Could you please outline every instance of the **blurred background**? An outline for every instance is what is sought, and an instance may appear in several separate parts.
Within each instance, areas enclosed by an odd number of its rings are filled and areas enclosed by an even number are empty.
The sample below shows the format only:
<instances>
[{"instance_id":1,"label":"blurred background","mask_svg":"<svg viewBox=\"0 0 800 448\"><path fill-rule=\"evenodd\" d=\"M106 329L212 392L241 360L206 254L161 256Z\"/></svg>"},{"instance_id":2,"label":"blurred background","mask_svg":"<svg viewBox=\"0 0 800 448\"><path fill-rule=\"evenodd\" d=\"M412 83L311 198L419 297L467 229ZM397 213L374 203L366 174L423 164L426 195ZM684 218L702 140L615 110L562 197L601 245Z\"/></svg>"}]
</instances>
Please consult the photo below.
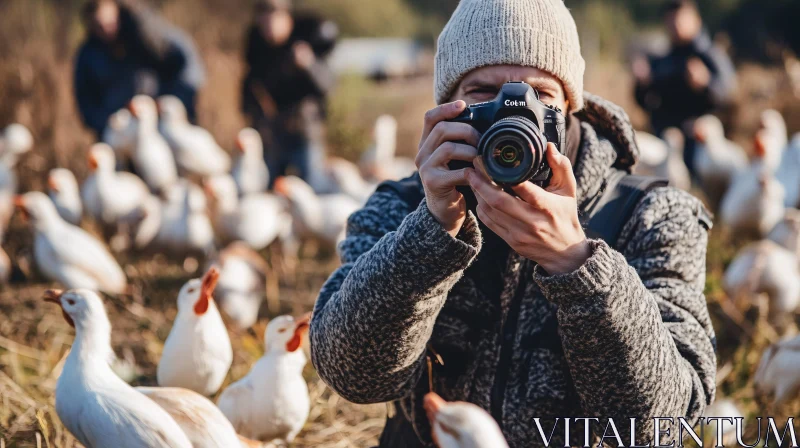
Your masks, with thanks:
<instances>
[{"instance_id":1,"label":"blurred background","mask_svg":"<svg viewBox=\"0 0 800 448\"><path fill-rule=\"evenodd\" d=\"M424 112L433 106L432 74L435 39L458 2L454 0L295 0L294 10L327 19L338 27L339 39L327 59L337 79L327 99L327 137L324 144L328 155L356 162L372 143L376 117L388 113L397 119L397 154L412 157L416 151ZM35 144L16 166L20 192L46 189L48 170L57 167L69 168L80 182L88 173L85 154L96 138L82 123L73 92L74 62L86 32L80 16L82 0L0 0L0 129L13 122L30 128ZM731 103L717 111L724 124L728 138L750 149L762 110L775 109L783 115L790 135L800 130L800 32L800 3L796 0L700 0L699 8L713 41L731 57L739 80ZM0 446L76 446L74 441L60 425L52 407L52 390L72 336L59 315L38 302L47 283L37 278L0 286ZM132 4L150 7L193 39L206 70L207 81L197 93L196 123L209 131L226 151L234 147L238 132L248 124L241 107L241 85L247 69L244 56L247 32L253 20L252 0L130 0ZM662 24L662 0L565 0L577 22L587 66L585 89L622 105L638 129L652 132L647 115L635 101L631 62L636 54L667 52L670 43ZM725 270L748 240L715 227L709 249L707 295L718 338L720 396L733 398L748 420L758 415L797 415L797 400L777 410L760 403L753 389L753 374L765 348L779 339L774 330L760 318L759 309L733 305L721 287ZM169 258L121 255L126 272L143 299L134 303L113 299L107 305L115 329L113 343L119 354L130 354L136 384L153 384L155 368L175 310L174 300L177 290L192 274ZM314 407L309 422L294 446L369 446L377 441L386 406L355 406L338 399L307 367ZM303 260L291 277L279 278L280 304L265 315L309 311L324 279L338 265L335 255L322 253ZM262 323L236 334L234 366L227 382L242 377L261 353ZM15 218L6 236L6 250L15 264L30 258L30 232Z\"/></svg>"}]
</instances>

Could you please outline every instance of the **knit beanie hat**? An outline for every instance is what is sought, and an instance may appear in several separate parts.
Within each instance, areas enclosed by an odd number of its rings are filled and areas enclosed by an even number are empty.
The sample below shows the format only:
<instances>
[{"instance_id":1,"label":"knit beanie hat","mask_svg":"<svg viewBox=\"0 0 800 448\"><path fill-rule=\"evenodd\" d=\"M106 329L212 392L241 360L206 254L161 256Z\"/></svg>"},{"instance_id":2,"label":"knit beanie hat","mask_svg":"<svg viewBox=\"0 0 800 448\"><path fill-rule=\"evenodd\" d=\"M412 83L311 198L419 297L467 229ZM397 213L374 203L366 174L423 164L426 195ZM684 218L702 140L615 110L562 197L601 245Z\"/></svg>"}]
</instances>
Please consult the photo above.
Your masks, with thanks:
<instances>
[{"instance_id":1,"label":"knit beanie hat","mask_svg":"<svg viewBox=\"0 0 800 448\"><path fill-rule=\"evenodd\" d=\"M583 108L583 79L585 63L581 55L579 38L574 20L562 0L461 0L439 37L435 63L434 86L437 105L446 102L465 75L476 68L493 65L514 65L534 67L552 74L563 83L572 113Z\"/></svg>"}]
</instances>

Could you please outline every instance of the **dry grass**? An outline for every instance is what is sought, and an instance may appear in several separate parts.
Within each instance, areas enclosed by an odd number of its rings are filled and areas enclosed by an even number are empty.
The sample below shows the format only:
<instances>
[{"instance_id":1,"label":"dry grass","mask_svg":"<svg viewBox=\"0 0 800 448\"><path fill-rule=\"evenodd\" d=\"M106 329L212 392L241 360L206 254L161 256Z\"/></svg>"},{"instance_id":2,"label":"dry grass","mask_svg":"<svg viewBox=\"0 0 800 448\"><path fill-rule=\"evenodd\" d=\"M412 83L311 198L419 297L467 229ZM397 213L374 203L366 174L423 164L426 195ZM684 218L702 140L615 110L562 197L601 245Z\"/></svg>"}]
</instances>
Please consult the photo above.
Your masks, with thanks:
<instances>
[{"instance_id":1,"label":"dry grass","mask_svg":"<svg viewBox=\"0 0 800 448\"><path fill-rule=\"evenodd\" d=\"M46 171L55 166L70 167L81 180L85 174L84 152L93 139L81 128L71 93L71 60L82 33L74 14L80 1L6 0L0 3L0 126L16 121L31 128L36 138L36 148L19 166L22 190L41 189ZM41 292L48 287L30 270L30 232L15 220L3 246L27 277L23 281L0 288L0 447L71 447L76 443L61 425L53 409L53 388L74 334L56 310L40 301ZM241 42L249 12L247 0L161 1L165 15L195 36L208 70L209 81L199 100L199 122L213 132L223 146L229 146L244 122L238 111ZM156 365L176 311L175 300L179 287L195 274L186 273L179 264L161 256L143 257L121 258L137 295L107 299L107 309L114 328L112 343L119 356L131 353L138 367L135 385L154 385ZM798 402L782 410L763 409L753 395L752 376L761 354L770 341L771 332L755 310L735 307L720 289L721 276L741 242L734 243L715 229L709 251L707 291L709 306L718 336L720 376L719 395L732 397L741 403L749 419L759 415L798 415ZM392 113L400 121L399 152L407 156L415 153L423 112L432 105L431 79L423 78L377 84L354 78L342 79L331 100L330 152L353 160L367 144L371 123L380 113ZM374 445L383 423L384 405L358 406L346 402L330 392L308 366L307 373L313 401L312 415L295 446L334 447L363 447ZM764 107L776 107L787 115L792 130L800 128L800 110L795 99L787 97L785 77L773 70L744 67L740 104L731 117L736 139L748 141L755 115ZM295 277L281 279L281 313L296 313L310 310L320 285L337 263L329 257L306 257ZM617 63L593 63L587 77L587 89L601 94L624 106L640 128L645 118L632 103L629 77ZM233 381L244 375L263 350L264 319L254 329L232 334L235 358L228 380Z\"/></svg>"}]
</instances>

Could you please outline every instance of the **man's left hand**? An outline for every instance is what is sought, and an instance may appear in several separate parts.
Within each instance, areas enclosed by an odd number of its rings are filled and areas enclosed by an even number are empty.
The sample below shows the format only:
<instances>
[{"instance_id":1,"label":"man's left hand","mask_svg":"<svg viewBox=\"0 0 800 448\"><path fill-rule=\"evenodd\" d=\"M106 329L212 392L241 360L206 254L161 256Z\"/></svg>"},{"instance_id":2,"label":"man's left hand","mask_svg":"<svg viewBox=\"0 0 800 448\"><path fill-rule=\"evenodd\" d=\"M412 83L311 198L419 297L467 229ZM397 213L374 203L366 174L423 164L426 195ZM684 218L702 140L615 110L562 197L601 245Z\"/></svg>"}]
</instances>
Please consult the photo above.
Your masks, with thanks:
<instances>
[{"instance_id":1,"label":"man's left hand","mask_svg":"<svg viewBox=\"0 0 800 448\"><path fill-rule=\"evenodd\" d=\"M305 70L310 69L316 61L316 57L310 44L304 41L298 41L293 46L294 59L297 66Z\"/></svg>"},{"instance_id":2,"label":"man's left hand","mask_svg":"<svg viewBox=\"0 0 800 448\"><path fill-rule=\"evenodd\" d=\"M710 85L711 79L711 73L703 61L696 57L693 57L687 61L687 71L686 76L690 87L696 91L701 91L705 89Z\"/></svg>"},{"instance_id":3,"label":"man's left hand","mask_svg":"<svg viewBox=\"0 0 800 448\"><path fill-rule=\"evenodd\" d=\"M577 185L569 159L560 153L552 143L547 143L547 159L552 171L551 181L546 190L530 182L525 182L512 188L518 197L514 197L492 182L479 169L469 172L468 180L478 199L477 214L480 220L505 241L520 255L536 262L551 275L569 273L581 267L591 255L591 250L579 219L576 195Z\"/></svg>"}]
</instances>

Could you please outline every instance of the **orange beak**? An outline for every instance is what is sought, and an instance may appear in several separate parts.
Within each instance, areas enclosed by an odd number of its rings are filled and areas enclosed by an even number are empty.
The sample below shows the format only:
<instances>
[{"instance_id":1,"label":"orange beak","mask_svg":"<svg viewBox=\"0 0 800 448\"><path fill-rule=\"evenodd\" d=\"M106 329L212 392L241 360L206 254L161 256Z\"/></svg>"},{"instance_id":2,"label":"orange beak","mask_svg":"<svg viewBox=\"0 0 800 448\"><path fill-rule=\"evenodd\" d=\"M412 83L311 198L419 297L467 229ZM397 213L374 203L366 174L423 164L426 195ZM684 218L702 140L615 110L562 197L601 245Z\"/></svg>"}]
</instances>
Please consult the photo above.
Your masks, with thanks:
<instances>
[{"instance_id":1,"label":"orange beak","mask_svg":"<svg viewBox=\"0 0 800 448\"><path fill-rule=\"evenodd\" d=\"M49 289L44 292L43 297L43 301L58 304L62 310L62 314L67 323L74 328L75 326L73 319L68 315L64 309L60 299L63 294L63 290L53 289Z\"/></svg>"},{"instance_id":2,"label":"orange beak","mask_svg":"<svg viewBox=\"0 0 800 448\"><path fill-rule=\"evenodd\" d=\"M13 201L14 205L20 212L23 217L23 219L28 220L30 216L27 210L25 203L24 197L21 195L16 195Z\"/></svg>"},{"instance_id":3,"label":"orange beak","mask_svg":"<svg viewBox=\"0 0 800 448\"><path fill-rule=\"evenodd\" d=\"M295 324L295 328L293 336L287 343L286 348L288 352L295 352L301 345L303 336L307 333L310 327L311 313L307 313L296 320Z\"/></svg>"},{"instance_id":4,"label":"orange beak","mask_svg":"<svg viewBox=\"0 0 800 448\"><path fill-rule=\"evenodd\" d=\"M48 182L47 180L48 188L51 190L57 193L59 192L58 184L53 176L48 176Z\"/></svg>"},{"instance_id":5,"label":"orange beak","mask_svg":"<svg viewBox=\"0 0 800 448\"><path fill-rule=\"evenodd\" d=\"M137 112L133 100L131 100L128 104L128 106L127 107L133 117L138 118Z\"/></svg>"},{"instance_id":6,"label":"orange beak","mask_svg":"<svg viewBox=\"0 0 800 448\"><path fill-rule=\"evenodd\" d=\"M754 138L754 154L759 158L765 158L767 151L762 132L758 132Z\"/></svg>"},{"instance_id":7,"label":"orange beak","mask_svg":"<svg viewBox=\"0 0 800 448\"><path fill-rule=\"evenodd\" d=\"M288 183L285 178L282 176L275 179L273 188L275 192L285 196L288 194Z\"/></svg>"},{"instance_id":8,"label":"orange beak","mask_svg":"<svg viewBox=\"0 0 800 448\"><path fill-rule=\"evenodd\" d=\"M203 190L207 196L208 197L212 199L216 199L216 195L214 190L211 185L210 181L207 179L203 179L202 184Z\"/></svg>"},{"instance_id":9,"label":"orange beak","mask_svg":"<svg viewBox=\"0 0 800 448\"><path fill-rule=\"evenodd\" d=\"M436 416L441 409L446 405L446 401L440 396L434 392L429 392L424 398L423 406L426 412L428 418L432 427L436 419Z\"/></svg>"},{"instance_id":10,"label":"orange beak","mask_svg":"<svg viewBox=\"0 0 800 448\"><path fill-rule=\"evenodd\" d=\"M245 146L242 138L241 137L237 137L236 142L236 148L239 152L244 153L245 151Z\"/></svg>"},{"instance_id":11,"label":"orange beak","mask_svg":"<svg viewBox=\"0 0 800 448\"><path fill-rule=\"evenodd\" d=\"M695 140L696 140L701 143L706 143L707 136L703 129L699 126L695 125L694 130L694 134Z\"/></svg>"},{"instance_id":12,"label":"orange beak","mask_svg":"<svg viewBox=\"0 0 800 448\"><path fill-rule=\"evenodd\" d=\"M88 165L91 171L96 171L99 165L99 164L96 157L93 153L90 152L88 156Z\"/></svg>"},{"instance_id":13,"label":"orange beak","mask_svg":"<svg viewBox=\"0 0 800 448\"><path fill-rule=\"evenodd\" d=\"M208 310L210 301L214 299L212 295L220 276L219 268L212 266L204 276L202 282L200 293L200 296L194 307L195 314L202 315Z\"/></svg>"}]
</instances>

